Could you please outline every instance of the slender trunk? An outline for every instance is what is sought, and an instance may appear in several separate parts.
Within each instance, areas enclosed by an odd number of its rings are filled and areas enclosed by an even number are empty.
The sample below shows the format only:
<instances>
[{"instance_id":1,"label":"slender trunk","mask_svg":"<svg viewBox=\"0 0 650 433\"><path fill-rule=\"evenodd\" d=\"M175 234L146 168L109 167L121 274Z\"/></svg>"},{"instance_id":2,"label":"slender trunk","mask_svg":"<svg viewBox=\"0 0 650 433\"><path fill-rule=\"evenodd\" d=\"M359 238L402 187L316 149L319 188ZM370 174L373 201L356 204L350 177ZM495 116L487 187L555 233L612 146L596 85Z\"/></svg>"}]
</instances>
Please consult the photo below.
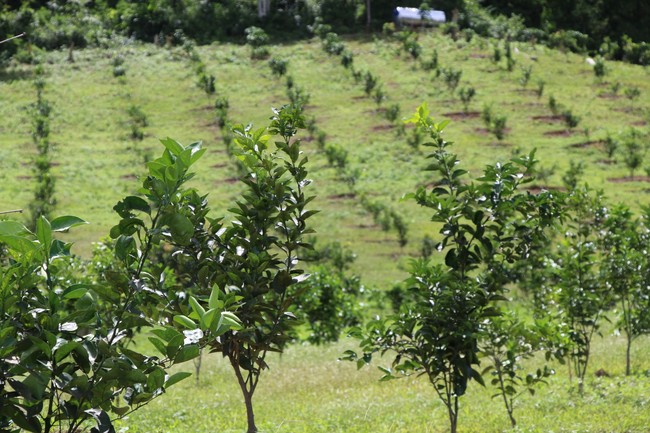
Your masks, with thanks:
<instances>
[{"instance_id":1,"label":"slender trunk","mask_svg":"<svg viewBox=\"0 0 650 433\"><path fill-rule=\"evenodd\" d=\"M244 397L247 415L247 424L248 426L247 433L257 433L258 430L255 424L253 408L252 401L252 396L253 398L252 392L244 392Z\"/></svg>"},{"instance_id":2,"label":"slender trunk","mask_svg":"<svg viewBox=\"0 0 650 433\"><path fill-rule=\"evenodd\" d=\"M196 384L198 387L200 380L200 372L202 364L202 349L200 349L199 352L199 356L193 361L194 363L195 368Z\"/></svg>"},{"instance_id":3,"label":"slender trunk","mask_svg":"<svg viewBox=\"0 0 650 433\"><path fill-rule=\"evenodd\" d=\"M454 406L453 410L450 406L450 426L451 428L450 433L456 433L457 431L458 409L459 404L457 395L454 398Z\"/></svg>"},{"instance_id":4,"label":"slender trunk","mask_svg":"<svg viewBox=\"0 0 650 433\"><path fill-rule=\"evenodd\" d=\"M229 358L231 364L234 370L241 390L244 398L247 417L247 433L257 433L258 430L255 424L252 400L255 388L253 382L249 382L250 388L247 384L247 380L243 376L238 361L234 356L230 355Z\"/></svg>"},{"instance_id":5,"label":"slender trunk","mask_svg":"<svg viewBox=\"0 0 650 433\"><path fill-rule=\"evenodd\" d=\"M628 329L627 335L627 339L626 358L626 376L629 376L631 373L631 352L632 336Z\"/></svg>"},{"instance_id":6,"label":"slender trunk","mask_svg":"<svg viewBox=\"0 0 650 433\"><path fill-rule=\"evenodd\" d=\"M631 362L630 358L631 354L632 334L631 315L631 311L630 302L627 302L626 306L626 299L625 295L622 299L622 308L624 316L624 325L626 336L627 341L626 354L626 376L629 376L631 373Z\"/></svg>"},{"instance_id":7,"label":"slender trunk","mask_svg":"<svg viewBox=\"0 0 650 433\"><path fill-rule=\"evenodd\" d=\"M512 427L516 427L516 421L513 415L513 410L512 401L509 401L505 391L505 385L503 379L503 374L500 368L500 363L496 360L495 364L500 386L500 390Z\"/></svg>"},{"instance_id":8,"label":"slender trunk","mask_svg":"<svg viewBox=\"0 0 650 433\"><path fill-rule=\"evenodd\" d=\"M366 0L366 7L367 23L367 27L369 31L371 27L371 0Z\"/></svg>"}]
</instances>

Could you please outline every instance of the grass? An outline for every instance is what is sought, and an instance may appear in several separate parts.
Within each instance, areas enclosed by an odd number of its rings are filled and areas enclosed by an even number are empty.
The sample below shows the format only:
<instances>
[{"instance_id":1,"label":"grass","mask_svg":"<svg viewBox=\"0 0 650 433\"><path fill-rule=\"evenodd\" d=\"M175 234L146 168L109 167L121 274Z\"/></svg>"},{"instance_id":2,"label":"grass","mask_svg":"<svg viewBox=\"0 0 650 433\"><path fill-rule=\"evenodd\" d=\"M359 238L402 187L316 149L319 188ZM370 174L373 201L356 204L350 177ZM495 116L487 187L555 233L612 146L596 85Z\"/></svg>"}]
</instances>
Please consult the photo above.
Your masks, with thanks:
<instances>
[{"instance_id":1,"label":"grass","mask_svg":"<svg viewBox=\"0 0 650 433\"><path fill-rule=\"evenodd\" d=\"M264 373L255 399L257 424L262 432L304 432L387 433L448 432L445 410L424 377L379 383L380 371L372 367L357 371L353 363L337 361L342 351L354 346L354 342L343 341L323 348L308 346L291 346L284 355L271 357L271 370ZM513 431L501 402L490 397L496 391L473 384L461 401L459 432L491 433L512 431L536 433L559 432L645 432L650 421L650 382L648 378L650 365L643 349L649 341L638 342L634 357L636 375L623 377L624 338L610 336L596 342L592 371L602 368L612 377L596 377L591 373L587 379L585 397L580 397L568 379L566 366L556 365L557 374L533 396L525 394L519 398L515 411L519 426ZM132 433L157 432L242 432L245 426L244 406L228 363L218 355L210 355L205 357L198 385L192 377L177 385L175 389L118 424ZM186 365L187 371L193 371L193 365ZM533 367L541 361L533 361Z\"/></svg>"},{"instance_id":2,"label":"grass","mask_svg":"<svg viewBox=\"0 0 650 433\"><path fill-rule=\"evenodd\" d=\"M429 221L429 214L412 203L399 201L402 195L433 181L422 169L427 164L425 148L412 149L382 115L381 108L397 103L406 117L425 101L437 119L453 119L446 132L463 164L476 177L485 164L536 149L542 166L558 168L543 186L562 188L561 178L572 160L585 163L584 181L605 192L612 202L624 202L637 210L644 204L648 186L646 178L629 179L621 151L608 161L598 141L632 127L647 131L650 114L650 69L608 61L608 75L598 81L583 56L550 50L538 45L518 44L514 72L490 62L493 41L455 42L434 31L420 34L424 60L436 48L441 66L463 70L460 86L473 86L477 92L468 109L478 113L484 105L492 105L495 113L507 116L507 134L502 141L491 136L477 115L462 116L463 102L446 88L442 78L421 69L397 42L367 36L344 39L358 70L368 70L378 77L388 98L379 109L336 58L325 54L317 40L273 46L270 56L288 59L288 75L312 97L305 111L327 135L327 142L348 150L348 168L361 172L353 192L312 141L306 139L304 148L310 159L315 208L323 210L313 219L320 245L335 239L358 254L353 269L365 283L385 290L404 277L407 260L417 255L426 233L435 238L436 229ZM213 215L223 215L239 195L235 167L226 154L212 105L217 94L229 98L231 120L265 126L273 108L287 102L285 79L274 77L266 60L251 61L249 47L232 44L197 47L208 74L216 75L216 95L208 98L197 86L192 64L181 49L129 44L105 50L92 49L76 52L74 64L67 61L68 51L47 53L44 58L47 74L46 98L54 103L51 138L54 143L57 213L79 215L92 223L67 235L78 253L88 257L95 242L117 221L111 209L118 200L137 191L146 159L162 151L157 139L170 136L186 143L202 139L208 151L199 163L193 185L209 197ZM353 364L337 362L337 357L354 342L346 341L323 348L293 346L281 357L274 357L256 396L258 424L264 432L446 432L446 413L423 377L379 384L379 372L372 367L358 372ZM635 342L635 376L623 377L623 338L609 331L596 342L584 399L571 390L566 368L557 365L558 374L534 397L523 395L516 410L520 432L645 432L650 424L650 362L647 357L648 338ZM120 424L123 432L242 432L245 421L242 400L229 368L217 354L206 357L198 386L191 378ZM26 208L35 188L30 164L35 154L25 107L36 99L31 82L33 67L21 65L1 76L0 133L0 210ZM461 432L511 432L504 409L491 398L492 390L473 386L462 401ZM360 203L362 196L397 210L409 223L409 244L400 249L395 231L383 232ZM573 132L551 118L547 102L550 94L582 119ZM137 104L149 119L141 142L129 138L128 108ZM125 76L113 77L112 58L118 54L124 57ZM527 89L520 85L521 67L533 66ZM625 98L623 89L637 87L642 92L636 100ZM547 83L540 99L534 90L538 79ZM603 367L612 377L596 378L593 373ZM610 94L615 83L621 83L618 95ZM589 129L589 139L581 131Z\"/></svg>"},{"instance_id":3,"label":"grass","mask_svg":"<svg viewBox=\"0 0 650 433\"><path fill-rule=\"evenodd\" d=\"M538 149L537 155L544 167L557 166L555 173L548 181L548 187L559 187L570 160L583 161L587 169L584 180L617 200L635 204L646 189L645 179L613 183L610 179L628 176L620 150L614 161L607 161L598 141L634 125L642 129L647 125L650 91L647 68L608 61L608 75L599 82L583 57L528 44L517 44L517 66L512 73L490 61L492 42L476 38L470 43L453 41L435 32L420 34L424 58L437 48L440 66L463 70L460 86L473 86L477 92L469 111L480 112L482 105L492 105L495 112L507 116L508 132L501 142L485 132L480 117L458 117L463 102L432 72L425 72L407 53L399 53L399 43L380 38L350 38L344 42L354 54L355 67L377 75L388 98L383 105L399 103L403 116L409 116L419 104L426 101L437 119L453 118L447 133L464 165L476 176L485 163ZM67 51L46 54L47 85L46 97L54 103L51 139L55 144L57 212L80 215L93 224L74 233L77 252L88 256L92 242L105 235L116 220L110 211L113 204L139 187L136 178L144 173L143 161L161 151L157 139L170 136L184 143L202 139L209 151L198 166L195 187L210 194L214 214L224 214L239 190L228 180L235 176L234 166L227 159L213 112L214 97L207 97L197 85L191 63L182 50L135 44L115 47L111 50L86 50L75 53L75 64L67 62ZM360 170L353 195L334 169L330 168L313 140L304 146L311 160L315 206L324 211L314 220L321 242L340 240L360 255L354 269L370 284L387 287L403 277L406 260L417 253L425 233L435 235L435 228L428 223L428 214L411 203L399 202L402 195L432 180L421 170L426 164L424 148L413 150L381 114L381 110L336 58L325 53L317 40L271 46L271 56L289 60L287 74L312 97L306 111L327 134L327 142L343 146L348 152L348 168ZM247 46L224 44L197 48L209 74L216 75L217 94L229 97L231 120L265 126L272 107L287 103L285 79L274 77L266 60L251 61ZM0 138L4 192L0 198L0 209L25 208L32 194L30 161L34 154L25 108L36 96L29 80L32 67L18 65L11 75L24 78L0 82L7 103L0 108L3 120ZM399 249L396 232L382 232L358 203L362 195L400 211L409 223L409 245ZM550 94L582 119L576 130L567 132L561 122L533 119L551 114L546 104ZM144 140L136 143L129 138L128 109L132 104L140 107L148 119ZM521 67L532 65L531 83L545 80L545 94L539 99L530 84L526 90L520 84ZM640 88L640 98L604 97L614 82L622 88ZM112 57L124 57L125 77L113 77ZM581 131L588 127L591 144Z\"/></svg>"}]
</instances>

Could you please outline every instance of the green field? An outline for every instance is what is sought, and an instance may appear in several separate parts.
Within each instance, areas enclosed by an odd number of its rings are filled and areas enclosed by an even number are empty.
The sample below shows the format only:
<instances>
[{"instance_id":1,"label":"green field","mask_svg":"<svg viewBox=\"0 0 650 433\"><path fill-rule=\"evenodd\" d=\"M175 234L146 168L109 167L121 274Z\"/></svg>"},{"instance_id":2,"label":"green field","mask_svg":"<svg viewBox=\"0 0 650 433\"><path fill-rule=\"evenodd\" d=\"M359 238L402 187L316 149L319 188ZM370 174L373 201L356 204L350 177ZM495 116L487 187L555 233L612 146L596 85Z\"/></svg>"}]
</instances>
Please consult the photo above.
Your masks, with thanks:
<instances>
[{"instance_id":1,"label":"green field","mask_svg":"<svg viewBox=\"0 0 650 433\"><path fill-rule=\"evenodd\" d=\"M360 171L353 191L306 131L301 133L310 162L314 208L322 211L313 220L319 244L337 240L357 254L353 269L366 285L386 290L406 276L405 264L418 255L424 235L435 237L436 227L429 222L430 214L413 203L400 201L402 195L434 181L424 171L426 148L409 146L410 128L403 137L382 114L387 105L400 104L402 117L408 117L425 101L437 120L451 119L445 133L463 164L476 177L486 164L536 149L541 168L556 168L547 180L536 182L538 188L562 188L562 177L572 161L585 164L584 182L604 191L611 204L622 202L637 210L647 203L650 177L646 177L647 161L630 179L622 147L609 159L603 148L604 139L635 128L646 133L650 119L650 69L608 60L606 76L599 81L583 56L551 50L539 45L514 43L516 64L513 71L491 61L495 41L474 38L471 42L454 41L436 31L419 34L425 60L437 49L441 68L463 69L460 87L473 86L477 94L466 115L456 92L449 92L442 76L423 70L395 41L379 36L358 36L343 40L354 56L355 68L377 75L387 98L379 107L340 63L340 58L326 54L317 39L270 46L270 56L288 60L288 75L311 96L305 111L327 135L327 142L348 150L347 169ZM136 193L146 158L158 155L163 149L157 139L169 136L185 144L201 139L208 150L198 165L192 185L209 197L213 216L224 215L239 193L235 164L227 155L213 107L215 96L207 96L198 86L191 61L183 49L124 42L105 49L77 50L71 63L68 51L45 53L46 98L53 103L50 138L54 145L56 215L73 214L92 223L68 235L76 253L89 258L93 243L104 237L119 219L110 208L126 194ZM258 424L263 432L442 432L447 430L446 413L424 378L378 383L379 372L372 368L356 372L355 365L336 361L343 351L355 345L351 340L324 348L293 346L281 357L274 358L255 398ZM650 423L649 339L636 340L632 377L623 377L624 338L608 327L596 342L584 399L572 392L565 366L555 365L558 374L534 396L522 395L517 411L521 432L646 432ZM193 377L120 424L121 432L243 432L245 415L239 391L227 364L214 355L205 359L198 385ZM35 154L26 107L35 100L32 66L16 65L0 74L0 175L3 185L0 210L27 208L35 188L31 164ZM216 77L216 95L228 96L232 121L266 126L272 108L287 103L285 79L273 76L267 60L250 60L250 47L232 43L196 47L208 73ZM473 385L463 401L459 432L497 432L510 430L505 410L490 398L492 390ZM360 203L362 196L394 209L404 216L409 228L407 246L399 247L396 231L383 231ZM507 134L502 141L487 132L478 112L491 103L494 112L507 116ZM140 107L148 119L143 141L131 140L127 110L132 104ZM548 103L549 95L582 119L572 131L551 115ZM126 75L113 77L114 57L123 56ZM526 88L520 83L522 69L532 65L532 76ZM626 89L639 89L639 97L627 98ZM542 97L536 94L539 79L545 83ZM602 368L611 376L596 378L594 372Z\"/></svg>"}]
</instances>

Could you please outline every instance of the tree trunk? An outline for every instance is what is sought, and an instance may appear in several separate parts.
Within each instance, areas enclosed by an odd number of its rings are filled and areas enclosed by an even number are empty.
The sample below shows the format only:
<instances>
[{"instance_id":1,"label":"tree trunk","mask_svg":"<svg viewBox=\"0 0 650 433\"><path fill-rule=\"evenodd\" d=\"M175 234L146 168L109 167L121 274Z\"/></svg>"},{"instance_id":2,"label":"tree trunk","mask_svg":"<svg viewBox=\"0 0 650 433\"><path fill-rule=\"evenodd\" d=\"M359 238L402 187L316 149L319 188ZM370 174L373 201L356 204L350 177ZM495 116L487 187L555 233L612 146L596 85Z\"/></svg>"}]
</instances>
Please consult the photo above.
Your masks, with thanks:
<instances>
[{"instance_id":1,"label":"tree trunk","mask_svg":"<svg viewBox=\"0 0 650 433\"><path fill-rule=\"evenodd\" d=\"M449 406L450 429L450 433L456 433L457 431L458 409L459 404L458 400L458 396L454 397L454 407Z\"/></svg>"},{"instance_id":2,"label":"tree trunk","mask_svg":"<svg viewBox=\"0 0 650 433\"><path fill-rule=\"evenodd\" d=\"M252 401L252 393L244 392L244 396L247 415L247 422L248 428L247 433L257 433L258 430L255 424L253 408Z\"/></svg>"},{"instance_id":3,"label":"tree trunk","mask_svg":"<svg viewBox=\"0 0 650 433\"><path fill-rule=\"evenodd\" d=\"M630 332L628 332L627 334L627 338L626 359L626 376L629 376L631 373L631 358L630 360L631 354L631 350L632 338Z\"/></svg>"},{"instance_id":4,"label":"tree trunk","mask_svg":"<svg viewBox=\"0 0 650 433\"><path fill-rule=\"evenodd\" d=\"M257 433L258 430L255 424L252 400L255 388L251 381L247 386L247 382L244 378L237 359L232 355L228 357L235 372L245 403L247 418L247 433Z\"/></svg>"},{"instance_id":5,"label":"tree trunk","mask_svg":"<svg viewBox=\"0 0 650 433\"><path fill-rule=\"evenodd\" d=\"M371 0L366 0L366 7L367 23L367 27L369 31L371 27Z\"/></svg>"}]
</instances>

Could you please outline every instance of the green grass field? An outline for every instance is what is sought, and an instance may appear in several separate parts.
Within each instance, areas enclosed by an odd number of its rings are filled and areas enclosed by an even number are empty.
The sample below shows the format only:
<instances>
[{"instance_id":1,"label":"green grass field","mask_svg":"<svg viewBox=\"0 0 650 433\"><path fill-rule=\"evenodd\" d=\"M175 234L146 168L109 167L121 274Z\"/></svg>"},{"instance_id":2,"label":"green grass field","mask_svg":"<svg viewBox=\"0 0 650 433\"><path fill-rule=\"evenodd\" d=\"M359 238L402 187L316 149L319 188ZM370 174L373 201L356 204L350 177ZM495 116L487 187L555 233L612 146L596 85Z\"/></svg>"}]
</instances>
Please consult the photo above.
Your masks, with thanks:
<instances>
[{"instance_id":1,"label":"green grass field","mask_svg":"<svg viewBox=\"0 0 650 433\"><path fill-rule=\"evenodd\" d=\"M434 31L420 34L424 60L437 50L441 67L463 69L460 87L473 86L477 93L466 116L457 94L449 91L442 78L421 69L394 41L366 35L343 40L354 55L355 68L377 75L388 98L379 108L336 58L326 54L316 39L270 47L271 56L289 60L288 73L311 97L305 111L327 135L327 142L348 150L347 168L360 170L354 194L304 131L312 179L313 207L323 211L313 219L319 243L338 241L359 255L353 268L365 284L385 289L404 278L407 260L418 255L424 235L436 236L428 214L413 203L400 201L401 196L433 181L422 170L426 163L426 148L413 149L397 131L381 114L387 105L398 103L405 118L425 101L437 120L452 120L445 133L465 166L476 176L485 164L536 149L542 167L556 170L540 187L562 188L562 177L572 160L586 165L583 180L606 193L612 203L623 202L637 210L646 203L650 186L643 165L630 180L622 148L610 160L603 150L602 139L633 127L646 132L650 121L650 69L616 62L607 62L608 74L599 82L584 57L528 44L516 44L514 71L491 61L493 40L454 41ZM74 52L74 63L68 62L68 51L45 54L46 98L53 103L50 140L54 143L57 213L77 215L92 223L67 235L78 254L89 257L93 245L118 221L111 208L118 200L138 189L146 158L162 151L157 139L170 136L186 144L201 139L208 150L198 165L193 185L209 197L213 215L223 215L238 196L235 166L226 154L213 109L214 100L197 87L193 67L182 49L133 44ZM423 377L379 384L379 372L372 367L358 372L353 364L336 360L353 342L345 341L324 348L293 346L281 357L274 358L255 397L258 425L265 432L446 432L446 412ZM650 423L650 365L647 338L636 341L633 355L635 376L624 378L624 339L609 329L597 340L584 399L572 392L565 366L555 366L559 373L533 397L523 394L516 410L520 432L646 432ZM230 368L217 355L206 356L198 385L192 377L120 424L121 431L136 432L243 432L246 414ZM0 210L27 208L35 187L31 165L35 152L26 107L35 100L32 66L14 66L0 75L0 175L3 185ZM263 127L268 121L272 109L288 102L284 79L273 76L266 60L251 61L249 47L231 44L197 47L208 73L216 77L217 94L229 97L231 120ZM505 410L491 397L492 390L473 385L463 402L459 432L511 432ZM360 204L361 195L400 211L409 225L408 244L400 249L395 231L384 232ZM491 103L495 113L507 116L507 135L500 141L486 131L478 112ZM582 119L572 132L551 116L547 101L550 95ZM142 142L130 139L127 109L137 104L149 119ZM124 56L125 77L113 77L113 57ZM521 85L522 67L532 66L532 76L526 89ZM625 89L639 88L641 94L633 100L625 96ZM546 82L541 99L535 92L538 80ZM603 367L612 377L596 378L593 373Z\"/></svg>"}]
</instances>

